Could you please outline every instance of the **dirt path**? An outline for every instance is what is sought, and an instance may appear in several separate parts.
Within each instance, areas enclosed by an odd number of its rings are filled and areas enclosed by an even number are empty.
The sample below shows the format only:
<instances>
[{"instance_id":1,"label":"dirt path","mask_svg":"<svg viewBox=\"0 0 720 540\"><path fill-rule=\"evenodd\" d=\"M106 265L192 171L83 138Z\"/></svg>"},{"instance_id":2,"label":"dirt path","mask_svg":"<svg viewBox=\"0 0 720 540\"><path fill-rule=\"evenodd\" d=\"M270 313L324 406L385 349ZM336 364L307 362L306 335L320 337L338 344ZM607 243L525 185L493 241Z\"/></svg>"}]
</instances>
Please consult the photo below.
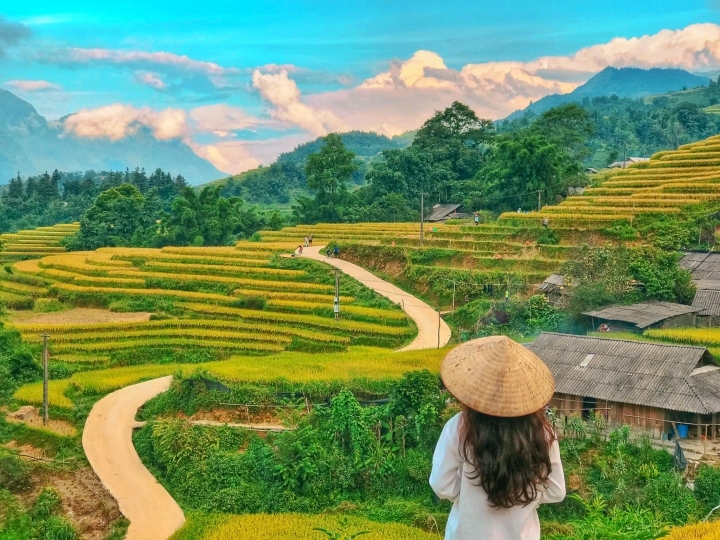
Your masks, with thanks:
<instances>
[{"instance_id":1,"label":"dirt path","mask_svg":"<svg viewBox=\"0 0 720 540\"><path fill-rule=\"evenodd\" d=\"M132 430L142 424L134 420L138 409L146 402L169 388L172 377L164 377L124 388L110 394L95 404L87 420L83 435L83 447L90 463L105 487L118 502L121 512L131 523L125 540L165 540L184 524L185 519L181 509L168 493L142 464L132 444ZM400 351L433 348L447 344L451 335L450 329L434 309L424 302L356 265L339 259L329 259L320 253L320 247L304 249L303 257L323 262L335 267L385 297L402 306L404 310L415 322L418 328L418 336ZM222 423L209 421L197 421L198 424L214 425ZM286 428L268 425L263 427L272 431ZM236 426L251 427L240 424Z\"/></svg>"},{"instance_id":2,"label":"dirt path","mask_svg":"<svg viewBox=\"0 0 720 540\"><path fill-rule=\"evenodd\" d=\"M117 501L121 512L131 523L125 540L165 540L185 523L184 514L176 502L143 465L132 444L132 433L138 408L146 402L169 388L173 377L169 376L129 386L110 394L95 404L86 421L82 440L85 453L93 469L106 489Z\"/></svg>"},{"instance_id":3,"label":"dirt path","mask_svg":"<svg viewBox=\"0 0 720 540\"><path fill-rule=\"evenodd\" d=\"M447 324L440 318L438 313L429 305L392 284L379 278L370 272L352 263L340 259L328 258L324 253L324 246L304 248L302 257L323 262L339 269L343 272L379 294L402 306L404 311L414 320L418 328L418 335L410 344L399 351L418 350L432 348L441 347L449 342L451 335L451 331Z\"/></svg>"}]
</instances>

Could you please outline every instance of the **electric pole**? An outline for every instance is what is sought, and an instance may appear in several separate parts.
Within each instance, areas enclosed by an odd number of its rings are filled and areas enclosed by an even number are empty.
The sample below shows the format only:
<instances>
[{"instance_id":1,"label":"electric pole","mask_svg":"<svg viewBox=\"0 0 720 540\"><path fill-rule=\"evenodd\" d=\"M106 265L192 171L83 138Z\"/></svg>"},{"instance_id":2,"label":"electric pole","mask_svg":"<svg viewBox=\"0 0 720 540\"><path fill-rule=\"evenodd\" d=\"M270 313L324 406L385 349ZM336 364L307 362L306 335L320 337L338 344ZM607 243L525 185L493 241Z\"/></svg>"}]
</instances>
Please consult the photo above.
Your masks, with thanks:
<instances>
[{"instance_id":1,"label":"electric pole","mask_svg":"<svg viewBox=\"0 0 720 540\"><path fill-rule=\"evenodd\" d=\"M437 347L439 350L440 346L440 341L441 321L441 315L440 308L438 308L438 335L437 333L438 345Z\"/></svg>"},{"instance_id":2,"label":"electric pole","mask_svg":"<svg viewBox=\"0 0 720 540\"><path fill-rule=\"evenodd\" d=\"M456 287L456 282L457 281L453 280L453 288L452 305L452 309L453 315L455 310L455 305Z\"/></svg>"},{"instance_id":3,"label":"electric pole","mask_svg":"<svg viewBox=\"0 0 720 540\"><path fill-rule=\"evenodd\" d=\"M339 292L339 269L335 268L335 287L334 310L334 316L335 320L339 320L340 297Z\"/></svg>"},{"instance_id":4,"label":"electric pole","mask_svg":"<svg viewBox=\"0 0 720 540\"><path fill-rule=\"evenodd\" d=\"M421 193L421 206L420 211L421 209L420 224L420 247L423 247L424 239L424 193Z\"/></svg>"},{"instance_id":5,"label":"electric pole","mask_svg":"<svg viewBox=\"0 0 720 540\"><path fill-rule=\"evenodd\" d=\"M542 190L538 190L538 211L542 210L541 209L541 196Z\"/></svg>"},{"instance_id":6,"label":"electric pole","mask_svg":"<svg viewBox=\"0 0 720 540\"><path fill-rule=\"evenodd\" d=\"M48 389L49 367L48 342L49 334L41 334L43 341L43 425L47 427L49 419L49 393Z\"/></svg>"}]
</instances>

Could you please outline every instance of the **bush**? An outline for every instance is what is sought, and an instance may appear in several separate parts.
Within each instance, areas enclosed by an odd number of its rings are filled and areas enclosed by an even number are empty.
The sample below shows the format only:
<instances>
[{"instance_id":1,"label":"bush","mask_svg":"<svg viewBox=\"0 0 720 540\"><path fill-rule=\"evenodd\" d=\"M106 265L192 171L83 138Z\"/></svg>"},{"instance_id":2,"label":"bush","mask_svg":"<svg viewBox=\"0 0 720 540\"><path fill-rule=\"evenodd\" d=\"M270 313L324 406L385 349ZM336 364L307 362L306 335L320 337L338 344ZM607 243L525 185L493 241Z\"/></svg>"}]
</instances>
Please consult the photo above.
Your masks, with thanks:
<instances>
[{"instance_id":1,"label":"bush","mask_svg":"<svg viewBox=\"0 0 720 540\"><path fill-rule=\"evenodd\" d=\"M695 497L704 506L707 511L720 504L720 468L716 468L706 464L702 464L699 468L695 481L694 488Z\"/></svg>"},{"instance_id":2,"label":"bush","mask_svg":"<svg viewBox=\"0 0 720 540\"><path fill-rule=\"evenodd\" d=\"M247 309L260 310L264 310L267 304L267 300L260 296L244 296L246 297L241 297L234 301L230 305L231 307Z\"/></svg>"},{"instance_id":3,"label":"bush","mask_svg":"<svg viewBox=\"0 0 720 540\"><path fill-rule=\"evenodd\" d=\"M698 504L692 493L682 482L681 478L673 473L662 473L648 482L644 489L645 502L643 505L663 516L664 520L675 525L684 524L696 517L698 513Z\"/></svg>"},{"instance_id":4,"label":"bush","mask_svg":"<svg viewBox=\"0 0 720 540\"><path fill-rule=\"evenodd\" d=\"M560 237L557 232L550 228L546 228L542 230L537 239L537 244L542 245L558 245L560 242Z\"/></svg>"},{"instance_id":5,"label":"bush","mask_svg":"<svg viewBox=\"0 0 720 540\"><path fill-rule=\"evenodd\" d=\"M0 486L11 491L20 491L29 487L30 483L30 467L17 456L5 450L0 453Z\"/></svg>"}]
</instances>

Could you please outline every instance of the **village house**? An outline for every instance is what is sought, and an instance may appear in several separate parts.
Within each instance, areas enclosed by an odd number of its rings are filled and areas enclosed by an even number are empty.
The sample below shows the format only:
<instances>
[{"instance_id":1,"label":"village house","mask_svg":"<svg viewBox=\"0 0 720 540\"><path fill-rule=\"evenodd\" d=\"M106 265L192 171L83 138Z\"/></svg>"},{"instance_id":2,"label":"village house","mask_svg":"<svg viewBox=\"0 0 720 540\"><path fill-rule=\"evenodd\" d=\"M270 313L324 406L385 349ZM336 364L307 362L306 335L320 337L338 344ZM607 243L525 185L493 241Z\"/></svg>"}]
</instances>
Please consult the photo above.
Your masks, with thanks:
<instances>
[{"instance_id":1,"label":"village house","mask_svg":"<svg viewBox=\"0 0 720 540\"><path fill-rule=\"evenodd\" d=\"M703 310L702 308L667 302L646 302L629 305L615 305L592 311L584 312L582 314L593 318L593 327L598 329L598 322L604 331L642 331L649 328L671 328L696 326L695 314Z\"/></svg>"},{"instance_id":2,"label":"village house","mask_svg":"<svg viewBox=\"0 0 720 540\"><path fill-rule=\"evenodd\" d=\"M696 288L696 293L692 303L693 307L702 309L697 314L697 326L720 326L720 253L689 252L684 255L679 264L683 268L691 272Z\"/></svg>"},{"instance_id":3,"label":"village house","mask_svg":"<svg viewBox=\"0 0 720 540\"><path fill-rule=\"evenodd\" d=\"M562 274L552 274L544 280L541 284L537 286L537 291L545 296L549 304L559 308L564 307L571 291L575 284L573 281Z\"/></svg>"},{"instance_id":4,"label":"village house","mask_svg":"<svg viewBox=\"0 0 720 540\"><path fill-rule=\"evenodd\" d=\"M610 426L627 424L636 429L648 431L653 438L666 437L677 430L681 437L716 439L720 425L720 369L711 353L704 347L686 346L554 333L542 333L535 341L527 346L547 364L555 379L556 393L550 405L563 420L573 416L588 417L591 410L604 416Z\"/></svg>"},{"instance_id":5,"label":"village house","mask_svg":"<svg viewBox=\"0 0 720 540\"><path fill-rule=\"evenodd\" d=\"M432 212L429 216L425 217L425 221L432 222L439 222L451 219L471 217L469 213L465 212L461 204L437 204L432 207Z\"/></svg>"}]
</instances>

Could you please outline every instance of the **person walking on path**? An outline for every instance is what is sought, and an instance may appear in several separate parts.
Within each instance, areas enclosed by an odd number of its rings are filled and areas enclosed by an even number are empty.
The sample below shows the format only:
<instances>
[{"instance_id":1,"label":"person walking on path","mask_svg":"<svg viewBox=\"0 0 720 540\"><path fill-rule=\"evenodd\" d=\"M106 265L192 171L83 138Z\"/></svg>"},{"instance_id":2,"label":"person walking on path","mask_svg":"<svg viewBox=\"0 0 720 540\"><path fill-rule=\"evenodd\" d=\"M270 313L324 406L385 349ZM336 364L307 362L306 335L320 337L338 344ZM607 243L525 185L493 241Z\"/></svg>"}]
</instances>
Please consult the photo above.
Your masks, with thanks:
<instances>
[{"instance_id":1,"label":"person walking on path","mask_svg":"<svg viewBox=\"0 0 720 540\"><path fill-rule=\"evenodd\" d=\"M436 495L453 503L446 527L444 540L539 540L541 532L537 509L540 504L561 502L565 497L566 489L558 442L543 410L554 394L555 386L553 376L547 367L534 353L505 336L493 336L466 342L452 350L445 358L441 367L441 378L446 388L463 406L463 410L448 421L441 434L434 453L429 483Z\"/></svg>"},{"instance_id":2,"label":"person walking on path","mask_svg":"<svg viewBox=\"0 0 720 540\"><path fill-rule=\"evenodd\" d=\"M312 246L313 239L313 235L311 234L308 236L309 246Z\"/></svg>"},{"instance_id":3,"label":"person walking on path","mask_svg":"<svg viewBox=\"0 0 720 540\"><path fill-rule=\"evenodd\" d=\"M306 235L304 238L304 247L309 247L309 237Z\"/></svg>"},{"instance_id":4,"label":"person walking on path","mask_svg":"<svg viewBox=\"0 0 720 540\"><path fill-rule=\"evenodd\" d=\"M334 258L339 258L339 248L336 244L333 249Z\"/></svg>"},{"instance_id":5,"label":"person walking on path","mask_svg":"<svg viewBox=\"0 0 720 540\"><path fill-rule=\"evenodd\" d=\"M302 256L303 250L303 246L301 245L300 244L296 250L296 254L300 256Z\"/></svg>"},{"instance_id":6,"label":"person walking on path","mask_svg":"<svg viewBox=\"0 0 720 540\"><path fill-rule=\"evenodd\" d=\"M326 250L326 254L327 258L332 258L331 256L332 254L330 248L327 248Z\"/></svg>"}]
</instances>

